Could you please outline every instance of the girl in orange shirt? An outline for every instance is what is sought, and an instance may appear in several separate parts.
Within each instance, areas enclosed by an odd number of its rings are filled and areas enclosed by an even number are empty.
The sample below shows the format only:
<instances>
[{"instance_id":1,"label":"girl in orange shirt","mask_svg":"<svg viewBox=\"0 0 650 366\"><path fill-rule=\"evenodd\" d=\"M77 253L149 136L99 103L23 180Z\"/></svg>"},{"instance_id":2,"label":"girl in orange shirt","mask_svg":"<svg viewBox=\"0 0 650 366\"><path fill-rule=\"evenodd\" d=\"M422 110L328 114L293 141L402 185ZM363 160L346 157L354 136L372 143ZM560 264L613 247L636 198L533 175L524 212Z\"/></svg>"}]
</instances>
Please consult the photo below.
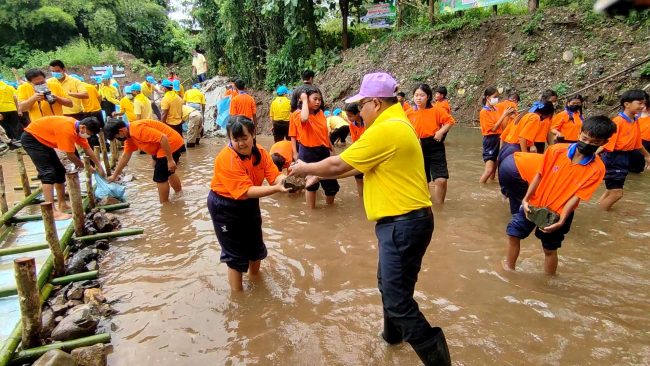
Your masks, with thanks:
<instances>
[{"instance_id":1,"label":"girl in orange shirt","mask_svg":"<svg viewBox=\"0 0 650 366\"><path fill-rule=\"evenodd\" d=\"M351 139L353 143L358 140L365 131L366 127L360 113L359 107L357 103L352 103L345 106L345 117L348 122L350 126L350 131ZM355 181L357 186L358 194L361 199L363 198L363 178L365 174L361 173L355 176Z\"/></svg>"},{"instance_id":2,"label":"girl in orange shirt","mask_svg":"<svg viewBox=\"0 0 650 366\"><path fill-rule=\"evenodd\" d=\"M504 111L497 110L497 105L499 102L499 93L497 89L493 87L488 87L484 92L482 101L483 105L479 115L479 120L483 137L483 160L485 163L485 170L479 181L481 183L485 183L490 179L494 179L496 172L496 164L499 151L500 139L500 135L503 130L503 126L511 114L517 111L511 107L507 107Z\"/></svg>"},{"instance_id":3,"label":"girl in orange shirt","mask_svg":"<svg viewBox=\"0 0 650 366\"><path fill-rule=\"evenodd\" d=\"M551 131L555 136L555 143L573 143L577 142L584 120L582 105L584 98L579 94L568 98L564 112L560 112L553 116L551 127Z\"/></svg>"},{"instance_id":4,"label":"girl in orange shirt","mask_svg":"<svg viewBox=\"0 0 650 366\"><path fill-rule=\"evenodd\" d=\"M269 196L276 193L289 191L282 186L285 176L280 173L268 152L256 143L254 122L243 116L233 116L228 124L227 131L230 143L222 149L215 159L211 188L207 202L216 235L222 250L220 260L228 265L228 278L231 291L243 291L242 278L247 271L252 278L258 274L261 262L267 255L267 250L262 238L262 222L259 202L259 198ZM262 186L265 179L270 186Z\"/></svg>"}]
</instances>

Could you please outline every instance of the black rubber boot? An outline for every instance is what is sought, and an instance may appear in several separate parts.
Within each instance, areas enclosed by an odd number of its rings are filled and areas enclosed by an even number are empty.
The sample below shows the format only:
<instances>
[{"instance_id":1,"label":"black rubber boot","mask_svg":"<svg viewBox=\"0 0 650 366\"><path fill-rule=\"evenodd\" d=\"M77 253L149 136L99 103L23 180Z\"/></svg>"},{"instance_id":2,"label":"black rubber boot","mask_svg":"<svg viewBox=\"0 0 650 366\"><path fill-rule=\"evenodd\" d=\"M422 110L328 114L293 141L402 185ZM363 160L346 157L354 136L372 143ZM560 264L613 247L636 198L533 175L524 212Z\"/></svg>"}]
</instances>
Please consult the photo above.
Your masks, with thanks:
<instances>
[{"instance_id":1,"label":"black rubber boot","mask_svg":"<svg viewBox=\"0 0 650 366\"><path fill-rule=\"evenodd\" d=\"M441 328L437 327L431 328L431 337L426 341L416 344L410 344L416 353L423 362L425 366L451 366L451 360L445 336Z\"/></svg>"},{"instance_id":2,"label":"black rubber boot","mask_svg":"<svg viewBox=\"0 0 650 366\"><path fill-rule=\"evenodd\" d=\"M403 341L401 333L390 321L385 315L384 318L384 329L381 334L381 337L388 343L392 345L398 344Z\"/></svg>"}]
</instances>

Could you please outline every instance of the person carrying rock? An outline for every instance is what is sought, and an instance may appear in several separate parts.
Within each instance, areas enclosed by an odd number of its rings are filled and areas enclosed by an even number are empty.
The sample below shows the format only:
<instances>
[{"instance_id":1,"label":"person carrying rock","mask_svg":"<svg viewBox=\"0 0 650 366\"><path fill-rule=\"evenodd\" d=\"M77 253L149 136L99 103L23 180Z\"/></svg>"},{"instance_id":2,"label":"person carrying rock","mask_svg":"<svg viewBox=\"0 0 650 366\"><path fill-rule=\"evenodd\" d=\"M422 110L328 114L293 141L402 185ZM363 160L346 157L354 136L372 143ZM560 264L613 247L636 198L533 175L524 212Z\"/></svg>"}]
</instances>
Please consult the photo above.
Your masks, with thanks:
<instances>
[{"instance_id":1,"label":"person carrying rock","mask_svg":"<svg viewBox=\"0 0 650 366\"><path fill-rule=\"evenodd\" d=\"M558 262L557 252L570 229L574 214L581 200L589 200L605 176L605 165L596 153L610 138L616 132L616 125L606 116L595 116L586 119L582 127L578 142L573 144L557 144L550 146L544 154L541 167L533 179L518 211L507 226L506 232L508 239L505 266L514 271L520 250L520 240L529 236L535 229L535 236L540 239L545 256L544 269L546 274L552 275L556 273Z\"/></svg>"},{"instance_id":2,"label":"person carrying rock","mask_svg":"<svg viewBox=\"0 0 650 366\"><path fill-rule=\"evenodd\" d=\"M431 326L420 310L413 296L423 257L431 240L434 227L430 196L424 170L424 160L418 137L396 97L397 83L391 75L384 73L372 73L364 76L359 94L347 99L345 103L358 103L360 114L366 125L366 130L362 136L342 153L314 163L299 161L290 168L290 175L341 178L364 173L364 205L369 220L377 222L375 229L379 244L378 286L382 297L384 320L384 329L382 336L387 343L396 344L405 341L411 345L426 366L450 366L451 362L444 334L441 328Z\"/></svg>"},{"instance_id":3,"label":"person carrying rock","mask_svg":"<svg viewBox=\"0 0 650 366\"><path fill-rule=\"evenodd\" d=\"M59 116L48 116L32 121L25 130L21 138L22 145L34 164L38 172L38 178L41 180L45 202L54 202L54 188L57 193L58 205L54 210L54 219L59 220L67 219L72 216L64 212L69 209L65 200L65 192L66 170L57 155L55 148L65 153L70 161L75 164L78 169L84 169L84 164L76 154L77 146L81 147L85 153L93 162L100 175L105 176L104 170L86 139L100 132L100 123L95 117L88 117L82 120L78 121L71 117Z\"/></svg>"},{"instance_id":4,"label":"person carrying rock","mask_svg":"<svg viewBox=\"0 0 650 366\"><path fill-rule=\"evenodd\" d=\"M182 190L180 178L175 174L184 142L180 134L164 123L153 120L140 120L130 123L112 118L106 125L104 131L109 140L115 138L124 143L124 150L112 175L108 179L109 183L117 180L121 172L125 168L134 151L141 150L152 156L155 163L153 179L157 184L160 204L169 201L170 186L176 193Z\"/></svg>"},{"instance_id":5,"label":"person carrying rock","mask_svg":"<svg viewBox=\"0 0 650 366\"><path fill-rule=\"evenodd\" d=\"M276 167L269 153L256 143L255 134L255 126L252 120L243 116L232 116L227 126L229 144L223 148L215 158L213 175L210 186L211 190L207 199L207 204L221 250L220 261L228 265L228 281L232 291L243 291L242 274L248 272L251 277L255 277L259 272L262 259L266 258L267 251L262 234L262 221L259 203L259 198L269 196L276 193L290 191L283 185L285 177ZM268 182L269 186L263 186L264 179Z\"/></svg>"}]
</instances>

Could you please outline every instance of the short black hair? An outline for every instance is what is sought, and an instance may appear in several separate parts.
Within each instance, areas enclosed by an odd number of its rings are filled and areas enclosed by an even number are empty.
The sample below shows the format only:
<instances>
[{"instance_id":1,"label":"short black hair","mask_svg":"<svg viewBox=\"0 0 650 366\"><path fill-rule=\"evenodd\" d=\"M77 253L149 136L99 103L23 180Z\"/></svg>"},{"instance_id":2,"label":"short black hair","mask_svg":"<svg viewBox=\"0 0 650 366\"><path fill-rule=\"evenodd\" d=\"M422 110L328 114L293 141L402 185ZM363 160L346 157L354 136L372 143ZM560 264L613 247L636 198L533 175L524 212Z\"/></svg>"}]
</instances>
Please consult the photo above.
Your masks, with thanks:
<instances>
[{"instance_id":1,"label":"short black hair","mask_svg":"<svg viewBox=\"0 0 650 366\"><path fill-rule=\"evenodd\" d=\"M543 107L536 110L544 118L553 116L554 110L554 106L552 105L554 104L549 101L544 101L543 103Z\"/></svg>"},{"instance_id":2,"label":"short black hair","mask_svg":"<svg viewBox=\"0 0 650 366\"><path fill-rule=\"evenodd\" d=\"M348 113L355 115L358 115L360 112L359 107L357 103L350 103L345 105L345 112Z\"/></svg>"},{"instance_id":3,"label":"short black hair","mask_svg":"<svg viewBox=\"0 0 650 366\"><path fill-rule=\"evenodd\" d=\"M101 124L97 118L95 117L86 117L80 121L80 125L82 125L86 127L90 133L94 135L99 133L101 130Z\"/></svg>"},{"instance_id":4,"label":"short black hair","mask_svg":"<svg viewBox=\"0 0 650 366\"><path fill-rule=\"evenodd\" d=\"M39 76L41 76L45 78L45 74L42 70L38 69L30 69L25 72L25 76L28 81L32 81L35 78Z\"/></svg>"},{"instance_id":5,"label":"short black hair","mask_svg":"<svg viewBox=\"0 0 650 366\"><path fill-rule=\"evenodd\" d=\"M540 98L540 101L545 102L546 102L552 97L558 97L558 95L554 90L550 89L545 89L547 90L544 90Z\"/></svg>"},{"instance_id":6,"label":"short black hair","mask_svg":"<svg viewBox=\"0 0 650 366\"><path fill-rule=\"evenodd\" d=\"M104 127L104 129L105 137L109 140L113 140L117 134L118 134L120 129L123 128L127 127L126 124L123 120L115 118L108 118L108 119Z\"/></svg>"},{"instance_id":7,"label":"short black hair","mask_svg":"<svg viewBox=\"0 0 650 366\"><path fill-rule=\"evenodd\" d=\"M302 80L304 81L315 77L315 72L311 70L307 69L302 72Z\"/></svg>"},{"instance_id":8,"label":"short black hair","mask_svg":"<svg viewBox=\"0 0 650 366\"><path fill-rule=\"evenodd\" d=\"M649 98L648 94L643 90L639 89L630 89L632 90L628 90L621 95L620 102L620 106L624 108L624 103L628 102L639 101L647 101Z\"/></svg>"},{"instance_id":9,"label":"short black hair","mask_svg":"<svg viewBox=\"0 0 650 366\"><path fill-rule=\"evenodd\" d=\"M399 92L395 95L399 97L405 98L406 96L404 92Z\"/></svg>"},{"instance_id":10,"label":"short black hair","mask_svg":"<svg viewBox=\"0 0 650 366\"><path fill-rule=\"evenodd\" d=\"M508 99L512 99L514 98L518 103L520 100L520 95L516 92L511 92L509 93L508 94Z\"/></svg>"},{"instance_id":11,"label":"short black hair","mask_svg":"<svg viewBox=\"0 0 650 366\"><path fill-rule=\"evenodd\" d=\"M284 166L286 162L286 160L283 156L278 153L273 153L271 156L272 159L274 164L275 164L279 171L282 171Z\"/></svg>"},{"instance_id":12,"label":"short black hair","mask_svg":"<svg viewBox=\"0 0 650 366\"><path fill-rule=\"evenodd\" d=\"M65 69L65 67L64 63L60 60L52 60L49 64L50 67L59 67L63 69Z\"/></svg>"},{"instance_id":13,"label":"short black hair","mask_svg":"<svg viewBox=\"0 0 650 366\"><path fill-rule=\"evenodd\" d=\"M609 118L602 115L588 117L584 122L580 131L585 133L589 136L593 138L608 140L617 130L616 124Z\"/></svg>"},{"instance_id":14,"label":"short black hair","mask_svg":"<svg viewBox=\"0 0 650 366\"><path fill-rule=\"evenodd\" d=\"M436 92L442 95L446 98L446 97L448 93L447 88L444 86L439 86L435 89L435 93Z\"/></svg>"},{"instance_id":15,"label":"short black hair","mask_svg":"<svg viewBox=\"0 0 650 366\"><path fill-rule=\"evenodd\" d=\"M239 90L244 90L246 87L246 85L244 81L240 79L238 79L234 81L235 87Z\"/></svg>"}]
</instances>

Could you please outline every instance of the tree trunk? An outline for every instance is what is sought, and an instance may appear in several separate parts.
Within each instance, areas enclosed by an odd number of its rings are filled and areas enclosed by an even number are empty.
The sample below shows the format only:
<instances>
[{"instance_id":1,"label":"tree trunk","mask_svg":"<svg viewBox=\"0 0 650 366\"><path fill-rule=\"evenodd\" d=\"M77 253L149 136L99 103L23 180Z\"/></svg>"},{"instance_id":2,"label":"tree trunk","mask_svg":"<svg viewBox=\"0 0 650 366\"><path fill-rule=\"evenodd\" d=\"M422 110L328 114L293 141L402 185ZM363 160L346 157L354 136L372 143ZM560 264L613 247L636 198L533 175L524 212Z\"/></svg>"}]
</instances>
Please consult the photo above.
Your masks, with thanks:
<instances>
[{"instance_id":1,"label":"tree trunk","mask_svg":"<svg viewBox=\"0 0 650 366\"><path fill-rule=\"evenodd\" d=\"M342 17L342 47L343 51L347 50L349 46L348 29L349 4L349 0L339 0L339 4Z\"/></svg>"},{"instance_id":2,"label":"tree trunk","mask_svg":"<svg viewBox=\"0 0 650 366\"><path fill-rule=\"evenodd\" d=\"M539 7L539 0L528 0L528 8L529 12L535 12Z\"/></svg>"},{"instance_id":3,"label":"tree trunk","mask_svg":"<svg viewBox=\"0 0 650 366\"><path fill-rule=\"evenodd\" d=\"M492 7L493 15L497 16L496 15L498 14L498 10L497 5L493 5Z\"/></svg>"},{"instance_id":4,"label":"tree trunk","mask_svg":"<svg viewBox=\"0 0 650 366\"><path fill-rule=\"evenodd\" d=\"M396 0L395 2L396 14L396 30L400 30L403 24L403 18L401 1L400 0Z\"/></svg>"},{"instance_id":5,"label":"tree trunk","mask_svg":"<svg viewBox=\"0 0 650 366\"><path fill-rule=\"evenodd\" d=\"M435 0L428 0L428 14L430 23L434 24L435 10L434 8Z\"/></svg>"}]
</instances>

